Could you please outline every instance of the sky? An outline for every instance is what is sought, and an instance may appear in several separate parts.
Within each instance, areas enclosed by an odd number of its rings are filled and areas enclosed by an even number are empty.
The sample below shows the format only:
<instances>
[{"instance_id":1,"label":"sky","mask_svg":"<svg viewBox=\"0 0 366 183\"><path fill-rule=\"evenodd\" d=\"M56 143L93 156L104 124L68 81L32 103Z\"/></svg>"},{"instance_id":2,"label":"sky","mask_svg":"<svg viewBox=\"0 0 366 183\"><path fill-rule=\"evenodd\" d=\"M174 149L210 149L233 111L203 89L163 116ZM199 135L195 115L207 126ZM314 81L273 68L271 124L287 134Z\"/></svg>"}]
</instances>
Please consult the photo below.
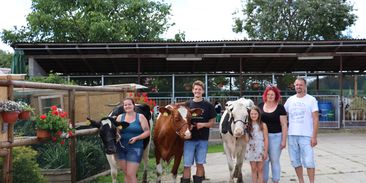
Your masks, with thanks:
<instances>
[{"instance_id":1,"label":"sky","mask_svg":"<svg viewBox=\"0 0 366 183\"><path fill-rule=\"evenodd\" d=\"M185 32L186 37L186 41L213 40L239 40L245 38L245 33L237 34L232 32L233 18L233 12L240 10L242 6L241 0L165 0L164 2L171 4L172 14L171 21L176 25L169 29L167 33L162 36L166 38L173 38L175 33L178 33L178 31ZM0 5L0 30L7 29L11 29L15 26L19 27L26 25L26 15L31 12L31 0L1 0ZM358 17L356 24L346 31L346 32L351 34L353 38L358 39L366 38L366 0L350 0L354 5L355 13ZM0 42L0 49L10 52L14 52L12 48Z\"/></svg>"}]
</instances>

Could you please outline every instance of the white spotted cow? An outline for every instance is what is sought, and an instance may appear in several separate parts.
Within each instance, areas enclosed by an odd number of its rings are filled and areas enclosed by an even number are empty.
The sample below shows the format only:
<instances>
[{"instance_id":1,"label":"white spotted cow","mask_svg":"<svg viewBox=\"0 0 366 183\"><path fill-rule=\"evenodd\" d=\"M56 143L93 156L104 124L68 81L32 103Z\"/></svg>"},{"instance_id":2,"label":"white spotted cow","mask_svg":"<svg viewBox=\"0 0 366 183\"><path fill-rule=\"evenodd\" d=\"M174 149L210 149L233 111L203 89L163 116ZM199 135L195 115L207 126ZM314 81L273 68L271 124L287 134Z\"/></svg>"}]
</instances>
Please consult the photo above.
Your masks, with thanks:
<instances>
[{"instance_id":1,"label":"white spotted cow","mask_svg":"<svg viewBox=\"0 0 366 183\"><path fill-rule=\"evenodd\" d=\"M249 115L247 110L254 105L253 101L249 99L241 98L235 101L228 101L226 104L226 108L221 119L219 129L220 127L220 132L223 143L224 150L227 158L230 175L229 182L234 182L234 178L237 178L237 182L243 182L242 169L246 147L246 144L244 139Z\"/></svg>"},{"instance_id":2,"label":"white spotted cow","mask_svg":"<svg viewBox=\"0 0 366 183\"><path fill-rule=\"evenodd\" d=\"M88 118L87 119L91 122L91 126L95 127L99 129L99 136L100 136L104 146L104 150L106 154L107 159L111 169L112 182L114 183L118 182L116 180L119 167L118 167L116 158L115 156L117 147L115 146L120 145L119 141L120 139L117 125L120 125L127 129L129 124L125 122L119 123L115 121L116 116L124 112L122 106L116 106L110 114L109 117L105 117L100 120L100 122L95 121ZM144 151L142 160L144 165L144 169L142 181L143 183L147 183L147 168L149 152L151 136L149 137L144 139ZM135 111L142 114L146 117L149 122L149 126L152 126L151 114L149 106L145 104L136 104Z\"/></svg>"}]
</instances>

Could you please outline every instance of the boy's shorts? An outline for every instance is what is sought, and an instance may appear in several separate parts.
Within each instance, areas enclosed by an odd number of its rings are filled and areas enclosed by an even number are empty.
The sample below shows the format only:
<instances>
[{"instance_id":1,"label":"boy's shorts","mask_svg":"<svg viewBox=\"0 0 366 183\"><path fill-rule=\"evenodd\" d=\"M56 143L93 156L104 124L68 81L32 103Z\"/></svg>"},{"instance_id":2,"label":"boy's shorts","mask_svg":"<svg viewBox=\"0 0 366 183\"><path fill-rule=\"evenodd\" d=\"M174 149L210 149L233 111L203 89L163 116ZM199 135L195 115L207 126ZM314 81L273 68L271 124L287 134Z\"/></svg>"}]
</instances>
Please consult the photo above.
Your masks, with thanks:
<instances>
[{"instance_id":1,"label":"boy's shorts","mask_svg":"<svg viewBox=\"0 0 366 183\"><path fill-rule=\"evenodd\" d=\"M192 141L188 140L184 142L184 167L191 167L194 163L195 160L196 164L205 164L206 162L206 158L208 147L208 140L204 140Z\"/></svg>"}]
</instances>

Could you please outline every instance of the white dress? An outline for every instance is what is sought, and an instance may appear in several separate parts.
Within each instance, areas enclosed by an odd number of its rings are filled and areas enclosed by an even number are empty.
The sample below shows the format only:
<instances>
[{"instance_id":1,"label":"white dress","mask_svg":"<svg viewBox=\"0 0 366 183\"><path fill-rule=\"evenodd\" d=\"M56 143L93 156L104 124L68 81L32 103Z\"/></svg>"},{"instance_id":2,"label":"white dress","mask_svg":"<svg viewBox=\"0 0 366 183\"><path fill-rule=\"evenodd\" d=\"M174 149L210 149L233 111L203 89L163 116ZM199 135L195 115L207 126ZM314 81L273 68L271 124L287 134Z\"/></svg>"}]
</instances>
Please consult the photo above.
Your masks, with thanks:
<instances>
[{"instance_id":1,"label":"white dress","mask_svg":"<svg viewBox=\"0 0 366 183\"><path fill-rule=\"evenodd\" d=\"M249 161L263 161L264 149L264 142L263 131L261 131L258 124L254 122L253 127L252 138L249 138L249 141L246 147L246 150L245 159Z\"/></svg>"}]
</instances>

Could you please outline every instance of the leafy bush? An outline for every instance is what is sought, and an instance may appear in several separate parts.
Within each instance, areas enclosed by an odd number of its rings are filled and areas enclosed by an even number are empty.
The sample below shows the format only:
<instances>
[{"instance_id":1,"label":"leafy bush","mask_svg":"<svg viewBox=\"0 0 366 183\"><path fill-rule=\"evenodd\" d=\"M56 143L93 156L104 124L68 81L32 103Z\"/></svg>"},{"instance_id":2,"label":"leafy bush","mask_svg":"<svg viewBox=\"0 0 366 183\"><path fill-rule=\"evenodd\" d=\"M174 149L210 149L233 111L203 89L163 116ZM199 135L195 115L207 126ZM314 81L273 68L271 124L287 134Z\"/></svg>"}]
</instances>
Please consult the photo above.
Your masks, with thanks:
<instances>
[{"instance_id":1,"label":"leafy bush","mask_svg":"<svg viewBox=\"0 0 366 183\"><path fill-rule=\"evenodd\" d=\"M109 169L109 167L104 151L103 153L102 143L99 137L97 136L87 136L85 137L81 137L79 141L78 139L77 156L77 180L80 180L96 174L101 172L107 169Z\"/></svg>"},{"instance_id":2,"label":"leafy bush","mask_svg":"<svg viewBox=\"0 0 366 183\"><path fill-rule=\"evenodd\" d=\"M68 168L70 167L69 158L69 154L68 147L57 143L58 144L45 144L38 149L39 152L38 161L40 165L43 169L55 169Z\"/></svg>"},{"instance_id":3,"label":"leafy bush","mask_svg":"<svg viewBox=\"0 0 366 183\"><path fill-rule=\"evenodd\" d=\"M46 182L43 176L41 175L39 166L37 162L36 161L37 152L30 147L14 147L13 150L13 182L15 183L32 182L42 183ZM3 180L2 176L3 174L1 172L0 176L0 180ZM3 160L4 159L0 159L1 165Z\"/></svg>"},{"instance_id":4,"label":"leafy bush","mask_svg":"<svg viewBox=\"0 0 366 183\"><path fill-rule=\"evenodd\" d=\"M77 166L77 180L80 180L108 169L107 161L104 153L102 149L102 142L98 136L87 136L85 137L79 137L78 140L76 152ZM39 153L38 161L41 167L47 169L53 169L70 168L69 157L69 152L68 147L57 144L45 144L37 150L41 153Z\"/></svg>"},{"instance_id":5,"label":"leafy bush","mask_svg":"<svg viewBox=\"0 0 366 183\"><path fill-rule=\"evenodd\" d=\"M71 82L66 79L65 78L60 76L55 73L54 73L51 71L47 77L40 76L36 76L29 79L30 81L37 82L50 83L65 84L70 85L74 85L74 82L71 81Z\"/></svg>"}]
</instances>

